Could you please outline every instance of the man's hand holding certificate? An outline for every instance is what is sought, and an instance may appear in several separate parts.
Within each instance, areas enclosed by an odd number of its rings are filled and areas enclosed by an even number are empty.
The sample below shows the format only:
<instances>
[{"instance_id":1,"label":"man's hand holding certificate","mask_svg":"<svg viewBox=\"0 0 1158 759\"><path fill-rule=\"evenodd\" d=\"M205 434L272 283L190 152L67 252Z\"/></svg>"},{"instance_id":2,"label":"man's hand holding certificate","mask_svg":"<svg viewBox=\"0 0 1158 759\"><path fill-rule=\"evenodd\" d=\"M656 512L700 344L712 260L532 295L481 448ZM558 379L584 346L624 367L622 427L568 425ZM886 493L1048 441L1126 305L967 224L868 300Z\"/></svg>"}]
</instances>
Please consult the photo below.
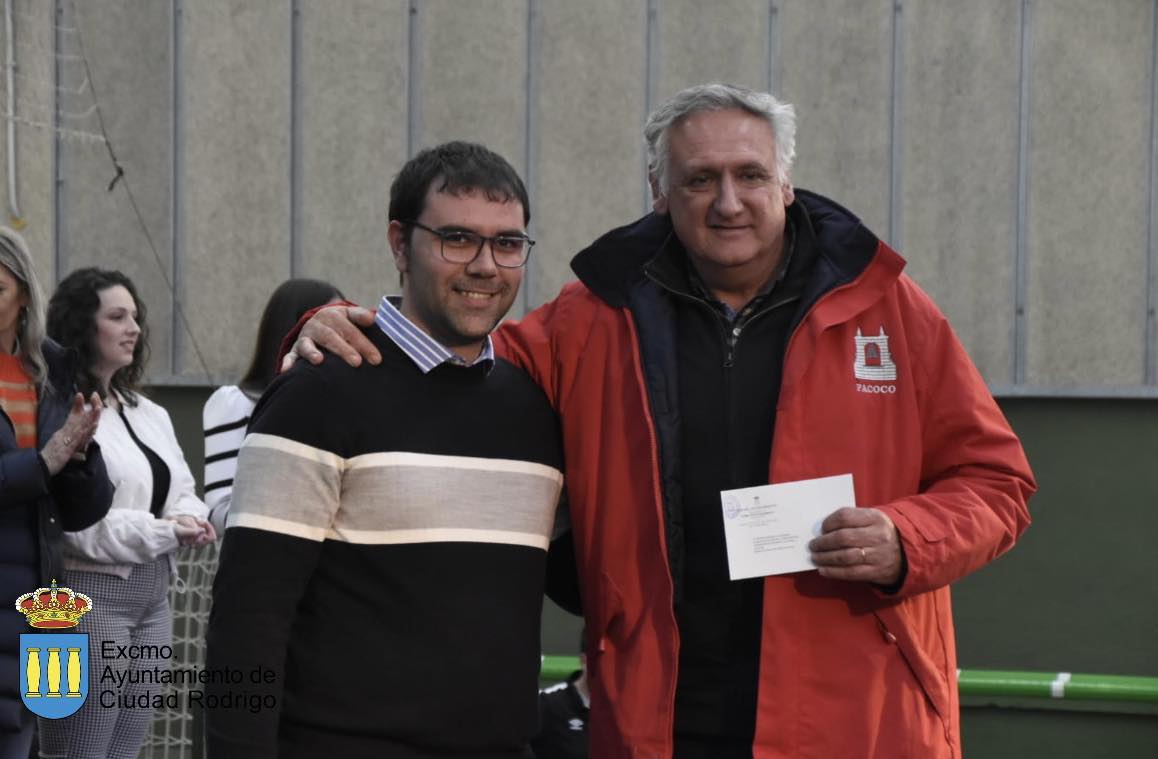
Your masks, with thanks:
<instances>
[{"instance_id":1,"label":"man's hand holding certificate","mask_svg":"<svg viewBox=\"0 0 1158 759\"><path fill-rule=\"evenodd\" d=\"M899 537L890 517L876 508L856 508L852 475L844 475L726 491L720 493L731 580L804 571L815 569L823 576L835 579L868 581L886 586L895 585L901 578L903 562Z\"/></svg>"},{"instance_id":2,"label":"man's hand holding certificate","mask_svg":"<svg viewBox=\"0 0 1158 759\"><path fill-rule=\"evenodd\" d=\"M856 505L851 473L831 477L723 491L721 495L725 533L731 580L811 570L816 568L812 561L808 542L820 535L823 520L839 508Z\"/></svg>"}]
</instances>

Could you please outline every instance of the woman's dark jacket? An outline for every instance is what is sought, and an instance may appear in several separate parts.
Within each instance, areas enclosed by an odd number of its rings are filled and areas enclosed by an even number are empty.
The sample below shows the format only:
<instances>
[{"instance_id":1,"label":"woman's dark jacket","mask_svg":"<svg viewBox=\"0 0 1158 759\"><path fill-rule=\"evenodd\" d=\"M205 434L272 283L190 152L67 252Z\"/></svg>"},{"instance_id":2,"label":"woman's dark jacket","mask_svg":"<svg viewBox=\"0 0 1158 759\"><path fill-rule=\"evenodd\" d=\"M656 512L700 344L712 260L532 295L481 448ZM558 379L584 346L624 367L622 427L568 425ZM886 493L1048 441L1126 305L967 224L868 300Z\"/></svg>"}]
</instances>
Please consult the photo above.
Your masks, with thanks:
<instances>
[{"instance_id":1,"label":"woman's dark jacket","mask_svg":"<svg viewBox=\"0 0 1158 759\"><path fill-rule=\"evenodd\" d=\"M51 479L37 452L67 420L74 392L75 354L46 339L42 346L48 369L48 385L38 398L36 449L17 447L14 427L8 416L0 409L0 731L16 729L20 711L23 707L18 690L19 634L34 632L14 607L16 598L60 578L59 539L62 531L75 531L89 527L104 517L109 508L113 493L97 443L90 444L85 462L71 461Z\"/></svg>"}]
</instances>

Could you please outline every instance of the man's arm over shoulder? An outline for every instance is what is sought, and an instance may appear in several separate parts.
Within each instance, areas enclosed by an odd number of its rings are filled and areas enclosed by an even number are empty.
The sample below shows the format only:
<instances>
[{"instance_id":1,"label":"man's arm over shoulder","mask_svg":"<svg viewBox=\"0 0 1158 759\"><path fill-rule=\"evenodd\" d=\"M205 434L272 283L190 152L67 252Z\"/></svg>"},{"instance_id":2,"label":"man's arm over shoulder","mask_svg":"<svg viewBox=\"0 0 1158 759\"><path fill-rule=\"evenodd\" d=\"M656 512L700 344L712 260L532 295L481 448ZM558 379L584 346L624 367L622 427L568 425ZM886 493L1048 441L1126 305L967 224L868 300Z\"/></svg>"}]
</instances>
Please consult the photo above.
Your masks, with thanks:
<instances>
[{"instance_id":1,"label":"man's arm over shoulder","mask_svg":"<svg viewBox=\"0 0 1158 759\"><path fill-rule=\"evenodd\" d=\"M375 312L347 301L319 306L305 313L284 339L280 347L278 359L279 371L287 371L299 357L314 365L322 363L324 356L323 350L339 355L349 366L360 366L364 357L373 366L381 362L381 355L377 348L358 327L369 327L375 323Z\"/></svg>"},{"instance_id":2,"label":"man's arm over shoulder","mask_svg":"<svg viewBox=\"0 0 1158 759\"><path fill-rule=\"evenodd\" d=\"M920 493L881 506L897 527L903 541L908 570L899 594L903 596L935 589L977 570L1010 549L1030 523L1027 502L1037 486L1022 446L948 322L923 294L918 292L933 314L923 338L910 356L920 387L922 471Z\"/></svg>"},{"instance_id":3,"label":"man's arm over shoulder","mask_svg":"<svg viewBox=\"0 0 1158 759\"><path fill-rule=\"evenodd\" d=\"M213 673L240 673L241 683L217 681L206 688L219 698L245 690L276 704L256 711L221 706L205 709L210 755L217 757L276 757L279 716L285 704L284 686L288 647L296 613L322 552L323 542L337 510L341 485L342 458L338 446L344 397L328 379L326 367L302 366L278 378L255 410L246 443L240 452L231 508L213 591L213 605L209 624L207 667ZM255 683L250 675L259 670L273 673Z\"/></svg>"}]
</instances>

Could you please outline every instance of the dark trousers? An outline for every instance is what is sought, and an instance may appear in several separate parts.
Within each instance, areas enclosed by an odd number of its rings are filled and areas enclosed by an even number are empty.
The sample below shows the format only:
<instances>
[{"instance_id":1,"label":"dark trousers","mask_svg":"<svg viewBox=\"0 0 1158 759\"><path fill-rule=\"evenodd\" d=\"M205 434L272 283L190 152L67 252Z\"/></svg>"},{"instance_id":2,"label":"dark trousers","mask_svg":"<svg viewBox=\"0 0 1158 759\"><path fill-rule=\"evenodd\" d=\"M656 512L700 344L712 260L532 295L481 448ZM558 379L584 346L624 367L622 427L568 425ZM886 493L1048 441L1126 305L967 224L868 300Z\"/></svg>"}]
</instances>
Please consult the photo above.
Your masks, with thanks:
<instances>
[{"instance_id":1,"label":"dark trousers","mask_svg":"<svg viewBox=\"0 0 1158 759\"><path fill-rule=\"evenodd\" d=\"M749 741L740 742L717 739L704 739L676 736L674 746L673 759L752 759L752 747Z\"/></svg>"},{"instance_id":2,"label":"dark trousers","mask_svg":"<svg viewBox=\"0 0 1158 759\"><path fill-rule=\"evenodd\" d=\"M36 729L36 716L21 707L23 714L20 729L16 731L0 730L0 759L29 759L32 742Z\"/></svg>"}]
</instances>

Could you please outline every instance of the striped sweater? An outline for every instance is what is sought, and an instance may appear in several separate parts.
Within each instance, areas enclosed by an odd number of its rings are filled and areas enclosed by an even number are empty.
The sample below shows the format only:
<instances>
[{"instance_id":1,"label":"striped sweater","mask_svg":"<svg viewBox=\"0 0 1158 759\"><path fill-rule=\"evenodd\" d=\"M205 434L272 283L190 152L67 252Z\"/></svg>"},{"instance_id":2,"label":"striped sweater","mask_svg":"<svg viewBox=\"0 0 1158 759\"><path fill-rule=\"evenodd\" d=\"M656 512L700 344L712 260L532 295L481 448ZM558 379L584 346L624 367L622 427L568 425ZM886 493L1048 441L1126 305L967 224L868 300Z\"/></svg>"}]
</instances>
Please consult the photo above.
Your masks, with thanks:
<instances>
[{"instance_id":1,"label":"striped sweater","mask_svg":"<svg viewBox=\"0 0 1158 759\"><path fill-rule=\"evenodd\" d=\"M37 393L19 357L7 354L0 354L0 411L4 412L13 426L17 445L23 448L35 448L37 441L36 427L37 407Z\"/></svg>"},{"instance_id":2,"label":"striped sweater","mask_svg":"<svg viewBox=\"0 0 1158 759\"><path fill-rule=\"evenodd\" d=\"M445 364L424 375L380 330L366 331L385 357L380 366L353 369L331 356L319 367L300 365L274 382L257 406L239 463L217 577L208 640L209 669L270 670L273 683L213 686L218 696L242 690L276 699L275 709L208 709L206 718L213 757L370 756L403 759L449 755L481 757L520 757L535 730L540 621L546 550L562 485L560 435L556 418L541 390L524 373L504 361L469 368Z\"/></svg>"},{"instance_id":3,"label":"striped sweater","mask_svg":"<svg viewBox=\"0 0 1158 759\"><path fill-rule=\"evenodd\" d=\"M244 440L251 414L256 402L237 386L222 386L215 391L205 403L202 414L205 452L204 485L204 500L209 509L209 518L220 535L225 531L225 522L232 496L233 481L236 471L238 452Z\"/></svg>"}]
</instances>

